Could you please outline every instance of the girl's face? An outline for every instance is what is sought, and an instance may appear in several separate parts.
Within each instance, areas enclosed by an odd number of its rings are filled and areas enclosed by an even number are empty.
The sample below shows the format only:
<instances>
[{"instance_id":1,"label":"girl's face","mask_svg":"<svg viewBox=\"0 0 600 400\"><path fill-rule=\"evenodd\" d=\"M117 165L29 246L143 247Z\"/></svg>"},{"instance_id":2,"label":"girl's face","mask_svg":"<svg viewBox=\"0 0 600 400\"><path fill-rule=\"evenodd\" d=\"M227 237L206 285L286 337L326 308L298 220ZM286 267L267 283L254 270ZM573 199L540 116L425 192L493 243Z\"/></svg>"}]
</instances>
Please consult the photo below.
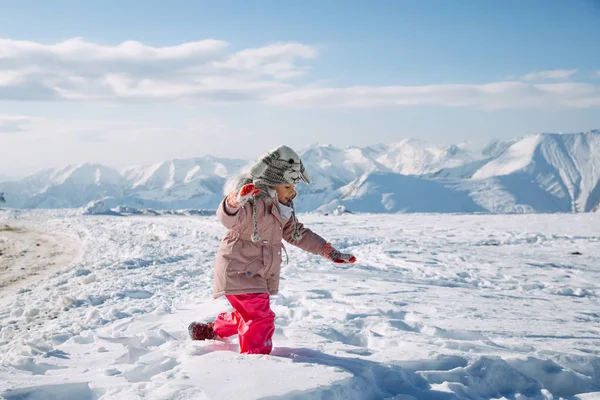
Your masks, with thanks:
<instances>
[{"instance_id":1,"label":"girl's face","mask_svg":"<svg viewBox=\"0 0 600 400\"><path fill-rule=\"evenodd\" d=\"M272 189L276 190L278 199L280 203L285 204L286 204L291 200L295 198L297 193L296 192L294 188L296 186L293 184L285 184L283 185L276 186Z\"/></svg>"}]
</instances>

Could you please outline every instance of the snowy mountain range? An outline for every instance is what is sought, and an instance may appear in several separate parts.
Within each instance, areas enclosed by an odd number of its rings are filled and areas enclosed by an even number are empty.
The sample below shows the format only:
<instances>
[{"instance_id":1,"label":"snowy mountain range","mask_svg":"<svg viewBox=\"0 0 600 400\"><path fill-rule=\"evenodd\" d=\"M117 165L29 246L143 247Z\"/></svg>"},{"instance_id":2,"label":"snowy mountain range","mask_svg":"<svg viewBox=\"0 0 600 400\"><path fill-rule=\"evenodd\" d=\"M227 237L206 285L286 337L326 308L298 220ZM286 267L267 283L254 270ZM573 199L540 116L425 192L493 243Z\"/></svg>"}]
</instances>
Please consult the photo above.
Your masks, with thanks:
<instances>
[{"instance_id":1,"label":"snowy mountain range","mask_svg":"<svg viewBox=\"0 0 600 400\"><path fill-rule=\"evenodd\" d=\"M600 207L600 130L593 130L585 133L542 133L507 142L494 141L482 147L465 144L438 147L412 138L397 143L360 147L339 148L329 145L313 145L300 153L313 182L310 186L300 185L296 204L299 211L331 212L341 206L351 211L382 213L411 212L483 212L506 213L551 212L588 212ZM125 206L161 209L184 208L215 208L222 197L222 186L228 177L249 166L252 160L225 159L206 156L200 158L166 161L147 167L131 167L121 171L101 165L87 164L43 171L18 181L0 181L0 192L5 192L6 206L20 208L67 208L82 207L91 201L103 198L109 206Z\"/></svg>"}]
</instances>

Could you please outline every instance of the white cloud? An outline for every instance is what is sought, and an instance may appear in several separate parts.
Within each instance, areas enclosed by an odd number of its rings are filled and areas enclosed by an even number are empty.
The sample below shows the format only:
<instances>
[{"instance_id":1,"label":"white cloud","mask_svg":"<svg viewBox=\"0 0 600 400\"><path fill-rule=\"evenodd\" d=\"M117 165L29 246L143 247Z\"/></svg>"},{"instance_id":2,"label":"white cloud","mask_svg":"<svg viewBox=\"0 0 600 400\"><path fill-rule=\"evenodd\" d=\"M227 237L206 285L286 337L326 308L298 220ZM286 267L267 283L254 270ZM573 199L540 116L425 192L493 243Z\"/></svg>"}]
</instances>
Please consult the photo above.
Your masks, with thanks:
<instances>
[{"instance_id":1,"label":"white cloud","mask_svg":"<svg viewBox=\"0 0 600 400\"><path fill-rule=\"evenodd\" d=\"M570 70L549 70L529 73L521 77L522 80L530 81L549 80L568 80L579 70L575 69Z\"/></svg>"},{"instance_id":2,"label":"white cloud","mask_svg":"<svg viewBox=\"0 0 600 400\"><path fill-rule=\"evenodd\" d=\"M311 46L294 43L282 43L234 52L226 52L229 43L216 40L206 40L167 47L151 47L131 40L115 46L99 45L87 42L82 39L71 39L51 46L34 42L0 39L0 100L104 100L108 101L129 100L165 100L184 97L196 98L209 102L260 100L274 90L281 90L286 86L279 81L304 74L306 67L296 65L297 61L314 57L316 52Z\"/></svg>"},{"instance_id":3,"label":"white cloud","mask_svg":"<svg viewBox=\"0 0 600 400\"><path fill-rule=\"evenodd\" d=\"M87 42L81 38L74 38L52 45L46 45L36 42L5 39L0 39L1 59L6 60L23 60L38 61L44 58L49 62L56 63L84 63L102 61L134 62L172 60L197 59L204 58L227 46L227 42L212 39L186 43L179 45L158 48L144 45L135 41L127 41L115 46L105 46Z\"/></svg>"},{"instance_id":4,"label":"white cloud","mask_svg":"<svg viewBox=\"0 0 600 400\"><path fill-rule=\"evenodd\" d=\"M535 72L521 78L526 81L494 82L483 84L453 84L414 86L358 86L334 88L312 83L304 84L289 79L304 75L309 71L309 66L300 64L317 56L317 48L299 43L276 43L262 47L231 51L228 42L216 40L205 40L164 47L152 47L131 40L117 45L98 45L78 38L51 45L34 42L0 39L0 100L70 101L137 102L188 99L211 103L255 102L291 107L337 107L360 108L423 106L443 106L485 109L526 108L583 108L600 106L600 86L589 83L561 82L538 83L537 80L557 80L570 78L577 70L558 70Z\"/></svg>"},{"instance_id":5,"label":"white cloud","mask_svg":"<svg viewBox=\"0 0 600 400\"><path fill-rule=\"evenodd\" d=\"M228 59L222 62L215 62L214 65L218 68L228 69L273 76L277 79L287 79L303 75L309 68L296 66L295 62L297 58L310 59L316 57L316 50L312 47L296 43L280 43L260 48L243 50L235 54Z\"/></svg>"},{"instance_id":6,"label":"white cloud","mask_svg":"<svg viewBox=\"0 0 600 400\"><path fill-rule=\"evenodd\" d=\"M580 83L532 84L516 82L498 82L489 84L475 85L462 84L450 85L406 86L331 88L317 88L299 89L276 95L270 98L271 103L283 106L300 107L331 107L364 108L417 106L437 106L464 107L480 109L543 108L577 108L600 107L600 86Z\"/></svg>"}]
</instances>

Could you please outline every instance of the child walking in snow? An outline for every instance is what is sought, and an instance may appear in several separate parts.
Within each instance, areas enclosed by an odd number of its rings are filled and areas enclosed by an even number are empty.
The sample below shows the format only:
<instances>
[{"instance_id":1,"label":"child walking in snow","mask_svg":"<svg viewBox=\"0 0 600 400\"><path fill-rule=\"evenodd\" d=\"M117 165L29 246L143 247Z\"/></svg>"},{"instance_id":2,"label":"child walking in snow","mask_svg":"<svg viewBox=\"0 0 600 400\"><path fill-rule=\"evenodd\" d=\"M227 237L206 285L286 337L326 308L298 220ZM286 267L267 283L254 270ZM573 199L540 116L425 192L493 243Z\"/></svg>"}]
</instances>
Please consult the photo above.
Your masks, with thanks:
<instances>
[{"instance_id":1,"label":"child walking in snow","mask_svg":"<svg viewBox=\"0 0 600 400\"><path fill-rule=\"evenodd\" d=\"M350 254L341 253L323 238L303 226L297 219L293 203L296 196L295 185L302 181L308 184L310 180L298 155L290 147L282 146L263 156L251 169L250 174L241 175L229 182L225 189L226 196L217 210L217 217L228 230L219 247L214 274L214 299L224 295L235 311L219 314L214 322L208 323L193 322L188 329L192 340L220 339L238 334L241 353L256 354L269 354L272 349L275 315L270 306L270 296L278 293L283 246L282 239L302 249L331 260L336 263L353 263L357 260Z\"/></svg>"}]
</instances>

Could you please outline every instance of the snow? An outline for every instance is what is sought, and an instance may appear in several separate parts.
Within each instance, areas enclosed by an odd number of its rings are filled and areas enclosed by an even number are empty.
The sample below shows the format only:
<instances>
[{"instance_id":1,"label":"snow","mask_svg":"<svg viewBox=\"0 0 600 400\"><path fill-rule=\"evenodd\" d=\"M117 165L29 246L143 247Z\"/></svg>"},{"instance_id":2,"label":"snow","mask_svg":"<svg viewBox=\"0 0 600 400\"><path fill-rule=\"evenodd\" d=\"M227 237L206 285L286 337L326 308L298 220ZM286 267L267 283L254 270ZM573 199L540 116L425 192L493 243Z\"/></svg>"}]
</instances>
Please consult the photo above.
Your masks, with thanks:
<instances>
[{"instance_id":1,"label":"snow","mask_svg":"<svg viewBox=\"0 0 600 400\"><path fill-rule=\"evenodd\" d=\"M311 180L311 185L305 189L305 193L319 193L325 190L327 191L337 188L346 184L366 173L379 170L388 170L387 168L373 159L372 153L367 149L363 149L352 147L345 149L340 149L330 145L324 146L317 145L304 151L301 155L304 165L308 169Z\"/></svg>"},{"instance_id":2,"label":"snow","mask_svg":"<svg viewBox=\"0 0 600 400\"><path fill-rule=\"evenodd\" d=\"M541 139L539 135L533 135L522 140L512 145L496 159L491 161L479 170L473 176L474 179L483 179L498 176L502 176L523 170L531 163L535 151Z\"/></svg>"},{"instance_id":3,"label":"snow","mask_svg":"<svg viewBox=\"0 0 600 400\"><path fill-rule=\"evenodd\" d=\"M462 212L483 212L487 210L475 203L468 193L455 190L451 187L447 187L442 181L428 179L391 173L376 173L366 174L359 180L339 189L343 195L320 207L317 211L328 212L342 205L351 211L379 213L414 212L438 212L443 213Z\"/></svg>"},{"instance_id":4,"label":"snow","mask_svg":"<svg viewBox=\"0 0 600 400\"><path fill-rule=\"evenodd\" d=\"M212 270L217 246L224 230L213 215L106 216L81 214L81 210L0 210L0 226L25 227L33 234L70 237L73 245L80 248L79 256L58 266L42 280L16 282L10 293L0 297L0 396L9 399L222 399L291 398L388 399L557 399L561 397L588 399L600 397L600 269L600 214L467 215L463 214L302 214L300 219L340 249L357 255L357 264L340 266L287 245L291 261L283 266L281 293L271 299L277 318L272 356L238 355L236 340L196 342L187 339L187 324L194 320L209 320L228 307L225 299L212 300ZM46 259L55 262L60 255L49 252Z\"/></svg>"},{"instance_id":5,"label":"snow","mask_svg":"<svg viewBox=\"0 0 600 400\"><path fill-rule=\"evenodd\" d=\"M420 140L408 139L394 144L390 145L383 155L378 158L378 161L392 170L397 173L405 175L423 175L433 173L443 169L456 167L472 162L476 156L455 145L445 146L433 146Z\"/></svg>"},{"instance_id":6,"label":"snow","mask_svg":"<svg viewBox=\"0 0 600 400\"><path fill-rule=\"evenodd\" d=\"M207 155L206 157L183 160L176 159L156 164L149 167L131 167L124 170L123 174L132 184L133 189L143 189L147 190L160 189L169 189L176 185L180 185L189 183L196 179L216 176L221 178L225 178L230 175L238 171L246 162L239 160L218 159Z\"/></svg>"},{"instance_id":7,"label":"snow","mask_svg":"<svg viewBox=\"0 0 600 400\"><path fill-rule=\"evenodd\" d=\"M64 168L53 170L45 170L19 181L0 184L0 192L5 191L7 206L27 208L55 208L70 207L74 204L83 205L93 200L106 196L121 197L128 185L127 181L121 176L119 172L111 168L96 164L70 165Z\"/></svg>"},{"instance_id":8,"label":"snow","mask_svg":"<svg viewBox=\"0 0 600 400\"><path fill-rule=\"evenodd\" d=\"M473 179L483 179L497 177L511 177L503 180L512 184L514 179L518 180L522 178L527 179L509 191L519 196L529 192L542 190L553 197L554 206L550 208L536 206L535 201L530 202L531 207L538 211L570 211L574 212L591 211L600 198L600 132L594 131L585 133L564 135L552 134L545 134L535 135L524 139L514 144L500 156L487 164L473 175Z\"/></svg>"}]
</instances>

